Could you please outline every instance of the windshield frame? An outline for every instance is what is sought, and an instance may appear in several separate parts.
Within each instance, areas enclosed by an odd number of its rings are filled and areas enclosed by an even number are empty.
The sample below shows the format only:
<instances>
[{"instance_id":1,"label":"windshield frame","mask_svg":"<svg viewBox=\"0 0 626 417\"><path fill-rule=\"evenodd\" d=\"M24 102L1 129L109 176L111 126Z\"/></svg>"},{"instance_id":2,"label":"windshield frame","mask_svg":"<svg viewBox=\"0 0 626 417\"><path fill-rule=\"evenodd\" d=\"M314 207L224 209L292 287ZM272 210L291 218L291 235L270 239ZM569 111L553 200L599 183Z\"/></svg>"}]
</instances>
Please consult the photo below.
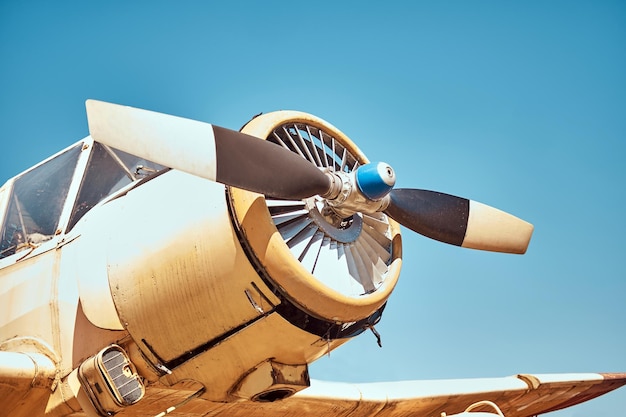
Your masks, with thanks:
<instances>
[{"instance_id":1,"label":"windshield frame","mask_svg":"<svg viewBox=\"0 0 626 417\"><path fill-rule=\"evenodd\" d=\"M80 147L64 200L54 207L60 207L56 228L49 239L40 241L33 244L20 245L21 249L27 246L25 250L15 252L0 259L0 269L6 266L61 246L73 240L80 235L80 228L76 226L80 223L83 216L94 208L102 205L126 193L131 189L169 170L169 168L144 159L101 144L119 167L129 177L129 183L111 191L90 207L69 228L82 189L89 180L88 175L89 165L96 148L93 138L87 136L8 180L0 189L0 236L4 235L8 215L10 214L11 202L16 192L16 185L21 177L28 174L67 152L72 151ZM139 159L145 163L132 168L128 166L128 157ZM141 169L144 173L140 174Z\"/></svg>"},{"instance_id":2,"label":"windshield frame","mask_svg":"<svg viewBox=\"0 0 626 417\"><path fill-rule=\"evenodd\" d=\"M11 203L16 191L15 189L16 181L58 157L79 147L80 148L72 173L64 200L60 205L60 210L55 230L51 238L29 247L29 249L17 252L0 259L0 268L48 251L55 248L63 238L65 228L69 218L68 206L70 211L76 196L77 190L88 158L89 152L84 152L91 148L88 144L88 137L67 147L11 178L1 187L3 191L0 195L0 232L4 233Z\"/></svg>"}]
</instances>

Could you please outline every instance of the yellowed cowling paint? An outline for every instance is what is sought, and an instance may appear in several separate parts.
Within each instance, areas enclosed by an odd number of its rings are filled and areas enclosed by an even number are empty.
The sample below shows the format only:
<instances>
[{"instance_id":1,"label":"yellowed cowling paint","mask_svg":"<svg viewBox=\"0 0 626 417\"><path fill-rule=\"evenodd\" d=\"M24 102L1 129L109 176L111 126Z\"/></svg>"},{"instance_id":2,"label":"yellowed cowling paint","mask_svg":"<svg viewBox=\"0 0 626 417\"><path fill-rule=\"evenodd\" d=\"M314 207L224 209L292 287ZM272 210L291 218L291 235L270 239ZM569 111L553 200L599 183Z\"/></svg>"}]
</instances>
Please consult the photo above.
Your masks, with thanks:
<instances>
[{"instance_id":1,"label":"yellowed cowling paint","mask_svg":"<svg viewBox=\"0 0 626 417\"><path fill-rule=\"evenodd\" d=\"M326 342L316 348L310 346L320 338L303 332L271 312L272 306L280 303L254 271L240 245L230 222L223 187L177 172L169 172L159 180L132 191L127 197L140 200L149 207L159 204L167 211L184 213L176 223L163 224L162 219L140 212L126 211L128 199L120 199L111 203L98 215L118 219L118 229L98 231L100 236L105 236L109 244L103 251L107 256L111 290L121 321L151 364L165 366L201 346L223 337L220 342L184 360L160 380L168 386L182 380L191 379L201 382L206 388L205 397L215 401L231 401L230 391L241 377L259 364L272 358L282 363L305 364L325 353L328 348ZM190 189L194 190L194 198L183 196ZM183 201L188 207L175 209ZM158 186L158 193L153 192L151 186ZM233 330L248 323L245 329Z\"/></svg>"},{"instance_id":2,"label":"yellowed cowling paint","mask_svg":"<svg viewBox=\"0 0 626 417\"><path fill-rule=\"evenodd\" d=\"M223 187L179 172L171 172L130 192L126 196L106 205L91 220L107 226L117 219L115 229L97 230L97 236L109 242L107 247L97 249L107 254L108 274L112 294L121 321L150 363L165 366L172 362L178 365L160 380L168 386L189 378L205 385L204 398L216 401L231 401L238 381L257 366L271 359L279 363L300 366L311 362L342 343L311 334L296 327L271 310L281 302L257 273L240 244L236 228L240 230L267 274L285 294L308 312L331 322L352 322L366 318L383 305L397 281L400 267L398 226L394 225L394 260L385 284L374 293L358 297L347 297L323 286L294 259L274 225L261 195L234 189L226 195ZM284 123L302 115L289 112L271 116L264 125L253 123L269 131L279 122ZM166 224L160 215L152 216L150 207L159 207L159 212L174 213L179 219ZM140 201L147 210L138 212L134 200ZM360 155L360 151L345 137L345 143ZM260 136L261 131L253 131L249 124L244 131ZM235 215L231 221L230 204Z\"/></svg>"}]
</instances>

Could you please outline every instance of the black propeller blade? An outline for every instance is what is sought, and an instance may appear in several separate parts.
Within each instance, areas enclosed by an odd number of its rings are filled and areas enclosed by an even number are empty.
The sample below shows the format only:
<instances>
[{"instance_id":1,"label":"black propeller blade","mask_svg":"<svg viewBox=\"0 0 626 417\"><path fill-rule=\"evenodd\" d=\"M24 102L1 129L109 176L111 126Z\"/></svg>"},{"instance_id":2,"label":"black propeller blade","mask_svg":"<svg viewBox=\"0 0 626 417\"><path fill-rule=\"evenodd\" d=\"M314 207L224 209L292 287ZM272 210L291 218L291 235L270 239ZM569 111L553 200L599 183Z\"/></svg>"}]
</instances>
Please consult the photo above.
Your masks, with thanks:
<instances>
[{"instance_id":1,"label":"black propeller blade","mask_svg":"<svg viewBox=\"0 0 626 417\"><path fill-rule=\"evenodd\" d=\"M273 143L241 133L206 123L150 111L93 100L86 102L90 134L94 140L117 149L133 154L166 166L224 184L275 197L296 200L328 192L330 185L329 177L313 165L296 154Z\"/></svg>"},{"instance_id":2,"label":"black propeller blade","mask_svg":"<svg viewBox=\"0 0 626 417\"><path fill-rule=\"evenodd\" d=\"M433 239L459 246L462 245L467 228L467 224L469 217L469 200L446 194L431 191L414 189L395 189L390 192L391 201L385 213L406 227L418 233Z\"/></svg>"},{"instance_id":3,"label":"black propeller blade","mask_svg":"<svg viewBox=\"0 0 626 417\"><path fill-rule=\"evenodd\" d=\"M384 212L392 218L411 230L438 241L468 248L510 253L522 254L526 252L533 230L533 225L507 213L475 201L438 192L414 189L395 189L390 192L390 203Z\"/></svg>"},{"instance_id":4,"label":"black propeller blade","mask_svg":"<svg viewBox=\"0 0 626 417\"><path fill-rule=\"evenodd\" d=\"M297 200L324 194L330 189L329 177L312 164L296 154L271 142L221 127L214 126L217 167L216 181L221 183L278 198Z\"/></svg>"}]
</instances>

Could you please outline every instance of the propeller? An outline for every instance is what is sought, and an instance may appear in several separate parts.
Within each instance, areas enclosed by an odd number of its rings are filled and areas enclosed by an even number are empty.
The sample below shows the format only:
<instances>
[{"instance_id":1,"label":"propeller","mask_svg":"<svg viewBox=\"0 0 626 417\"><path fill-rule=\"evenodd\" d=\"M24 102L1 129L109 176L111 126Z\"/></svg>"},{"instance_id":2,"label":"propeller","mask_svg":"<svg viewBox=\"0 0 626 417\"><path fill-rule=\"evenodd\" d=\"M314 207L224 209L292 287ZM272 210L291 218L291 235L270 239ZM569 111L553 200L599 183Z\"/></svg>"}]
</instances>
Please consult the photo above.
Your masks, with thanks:
<instances>
[{"instance_id":1,"label":"propeller","mask_svg":"<svg viewBox=\"0 0 626 417\"><path fill-rule=\"evenodd\" d=\"M90 135L94 140L103 144L166 166L224 184L280 198L301 199L328 193L330 186L330 177L296 154L273 143L235 131L202 122L135 108L94 100L87 100L86 105Z\"/></svg>"},{"instance_id":2,"label":"propeller","mask_svg":"<svg viewBox=\"0 0 626 417\"><path fill-rule=\"evenodd\" d=\"M532 225L512 215L475 201L438 192L415 189L393 189L395 174L389 165L382 163L362 165L351 176L342 172L324 172L297 154L273 143L238 132L202 122L130 107L88 99L86 103L90 135L95 140L106 145L166 166L224 184L279 198L297 200L319 195L340 213L381 211L411 230L438 241L468 248L522 254L526 252L533 230Z\"/></svg>"},{"instance_id":3,"label":"propeller","mask_svg":"<svg viewBox=\"0 0 626 417\"><path fill-rule=\"evenodd\" d=\"M379 162L359 166L354 174L354 181L347 175L337 172L333 173L347 183L341 188L352 190L347 196L340 195L336 198L331 195L328 202L339 213L344 215L358 211L371 213L381 211L404 226L427 237L446 243L467 248L510 253L522 254L526 252L533 230L532 225L512 215L481 203L464 198L433 191L414 189L393 189L396 177L392 168L387 163ZM350 187L351 181L357 187Z\"/></svg>"}]
</instances>

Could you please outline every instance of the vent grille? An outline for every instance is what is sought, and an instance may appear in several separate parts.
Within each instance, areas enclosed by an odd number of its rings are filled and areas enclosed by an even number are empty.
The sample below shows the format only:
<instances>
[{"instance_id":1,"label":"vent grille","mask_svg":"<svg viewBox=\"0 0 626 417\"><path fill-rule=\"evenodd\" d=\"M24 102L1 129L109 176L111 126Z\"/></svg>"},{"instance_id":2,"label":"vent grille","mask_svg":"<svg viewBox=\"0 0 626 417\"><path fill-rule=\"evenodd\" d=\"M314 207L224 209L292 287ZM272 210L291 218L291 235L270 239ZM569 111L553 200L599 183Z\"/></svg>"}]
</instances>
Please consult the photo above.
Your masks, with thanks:
<instances>
[{"instance_id":1,"label":"vent grille","mask_svg":"<svg viewBox=\"0 0 626 417\"><path fill-rule=\"evenodd\" d=\"M122 351L115 349L107 349L102 356L102 363L104 368L108 374L112 384L122 400L121 403L124 405L130 405L135 403L141 399L143 395L144 388L131 368L128 360Z\"/></svg>"},{"instance_id":2,"label":"vent grille","mask_svg":"<svg viewBox=\"0 0 626 417\"><path fill-rule=\"evenodd\" d=\"M102 350L96 355L82 363L78 370L78 377L83 387L88 394L92 403L101 415L111 415L120 411L125 407L136 403L142 399L145 393L145 388L141 379L126 353L120 346L110 345Z\"/></svg>"}]
</instances>

